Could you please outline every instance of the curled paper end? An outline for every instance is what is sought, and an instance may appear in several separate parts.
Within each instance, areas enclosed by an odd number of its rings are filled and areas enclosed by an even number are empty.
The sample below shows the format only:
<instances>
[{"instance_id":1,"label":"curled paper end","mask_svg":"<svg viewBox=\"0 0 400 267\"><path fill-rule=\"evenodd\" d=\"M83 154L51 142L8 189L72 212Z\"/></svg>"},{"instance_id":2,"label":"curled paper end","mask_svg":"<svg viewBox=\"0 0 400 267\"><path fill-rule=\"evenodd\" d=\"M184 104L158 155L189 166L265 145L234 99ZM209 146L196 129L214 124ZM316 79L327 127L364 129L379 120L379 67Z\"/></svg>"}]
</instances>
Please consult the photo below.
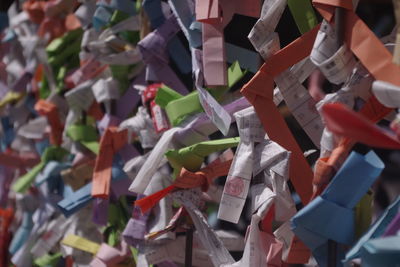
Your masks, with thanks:
<instances>
[{"instance_id":1,"label":"curled paper end","mask_svg":"<svg viewBox=\"0 0 400 267\"><path fill-rule=\"evenodd\" d=\"M375 96L379 101L380 102L387 107L392 108L399 108L400 106L400 87L385 81L378 81L378 80L373 82L372 86L372 90Z\"/></svg>"}]
</instances>

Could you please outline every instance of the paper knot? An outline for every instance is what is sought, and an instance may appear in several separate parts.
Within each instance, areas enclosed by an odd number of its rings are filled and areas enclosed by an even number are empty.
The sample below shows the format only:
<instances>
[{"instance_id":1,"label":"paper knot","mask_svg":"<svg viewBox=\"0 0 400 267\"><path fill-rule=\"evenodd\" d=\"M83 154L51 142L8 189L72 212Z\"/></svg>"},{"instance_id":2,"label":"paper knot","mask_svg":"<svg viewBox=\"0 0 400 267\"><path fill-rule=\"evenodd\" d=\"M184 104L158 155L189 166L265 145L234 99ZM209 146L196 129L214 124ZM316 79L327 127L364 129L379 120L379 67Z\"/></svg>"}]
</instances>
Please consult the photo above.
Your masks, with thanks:
<instances>
[{"instance_id":1,"label":"paper knot","mask_svg":"<svg viewBox=\"0 0 400 267\"><path fill-rule=\"evenodd\" d=\"M172 185L155 193L151 195L136 201L135 205L140 207L142 214L150 209L155 205L163 198L170 193L178 189L188 189L195 188L201 186L203 191L207 191L209 186L213 180L228 173L233 157L233 153L229 150L222 154L219 158L214 161L207 166L196 172L192 172L182 167L180 174Z\"/></svg>"}]
</instances>

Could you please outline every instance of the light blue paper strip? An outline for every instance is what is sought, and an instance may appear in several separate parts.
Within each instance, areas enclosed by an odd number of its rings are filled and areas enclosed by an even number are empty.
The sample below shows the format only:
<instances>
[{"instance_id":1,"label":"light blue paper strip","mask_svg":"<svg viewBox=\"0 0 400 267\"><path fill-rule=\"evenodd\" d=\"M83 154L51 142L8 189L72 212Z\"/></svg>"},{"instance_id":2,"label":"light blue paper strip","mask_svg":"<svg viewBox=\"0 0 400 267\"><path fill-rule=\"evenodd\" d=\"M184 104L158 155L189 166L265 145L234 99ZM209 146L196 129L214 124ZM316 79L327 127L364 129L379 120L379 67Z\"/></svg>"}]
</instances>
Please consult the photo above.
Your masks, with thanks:
<instances>
[{"instance_id":1,"label":"light blue paper strip","mask_svg":"<svg viewBox=\"0 0 400 267\"><path fill-rule=\"evenodd\" d=\"M353 242L354 236L354 215L353 208L367 191L383 170L384 164L372 150L365 156L355 152L351 153L324 192L296 214L292 219L292 228L294 233L310 248L320 267L327 265L328 240L333 240L341 244L345 244L349 245ZM344 251L342 247L338 245L337 254L338 260L337 266L342 266L340 260L344 258Z\"/></svg>"},{"instance_id":2,"label":"light blue paper strip","mask_svg":"<svg viewBox=\"0 0 400 267\"><path fill-rule=\"evenodd\" d=\"M92 183L89 183L71 194L66 196L63 200L57 203L58 207L65 216L68 217L90 203L93 199L91 195ZM120 167L112 166L112 181L123 179L128 177L121 167Z\"/></svg>"},{"instance_id":3,"label":"light blue paper strip","mask_svg":"<svg viewBox=\"0 0 400 267\"><path fill-rule=\"evenodd\" d=\"M361 258L363 267L377 267L375 266L384 267L392 267L399 266L400 260L400 236L391 236L383 238L373 239L364 244L361 251Z\"/></svg>"},{"instance_id":4,"label":"light blue paper strip","mask_svg":"<svg viewBox=\"0 0 400 267\"><path fill-rule=\"evenodd\" d=\"M5 36L2 38L1 43L4 43L11 42L11 41L16 39L17 37L16 33L15 32L15 31L10 28L8 28L5 32Z\"/></svg>"},{"instance_id":5,"label":"light blue paper strip","mask_svg":"<svg viewBox=\"0 0 400 267\"><path fill-rule=\"evenodd\" d=\"M9 252L13 255L14 254L22 247L29 237L31 231L33 227L32 214L31 212L24 212L22 221L21 225L13 237L12 241L9 248Z\"/></svg>"},{"instance_id":6,"label":"light blue paper strip","mask_svg":"<svg viewBox=\"0 0 400 267\"><path fill-rule=\"evenodd\" d=\"M13 140L14 140L15 136L14 128L12 124L11 123L10 119L7 115L7 117L1 117L0 119L3 130L3 137L1 140L2 143L4 147L4 151L7 147L9 147Z\"/></svg>"},{"instance_id":7,"label":"light blue paper strip","mask_svg":"<svg viewBox=\"0 0 400 267\"><path fill-rule=\"evenodd\" d=\"M121 11L126 13L132 16L137 14L135 3L135 1L127 0L111 0L109 4L107 4L107 6L113 9Z\"/></svg>"},{"instance_id":8,"label":"light blue paper strip","mask_svg":"<svg viewBox=\"0 0 400 267\"><path fill-rule=\"evenodd\" d=\"M35 148L37 152L41 155L43 154L46 149L46 148L50 146L50 143L48 138L46 138L41 141L35 142Z\"/></svg>"},{"instance_id":9,"label":"light blue paper strip","mask_svg":"<svg viewBox=\"0 0 400 267\"><path fill-rule=\"evenodd\" d=\"M69 195L57 204L62 213L67 217L71 216L71 215L79 210L85 206L93 199L91 195L92 183L89 183L76 191Z\"/></svg>"},{"instance_id":10,"label":"light blue paper strip","mask_svg":"<svg viewBox=\"0 0 400 267\"><path fill-rule=\"evenodd\" d=\"M37 175L35 183L36 186L39 186L48 180L53 178L60 177L60 172L65 169L69 167L70 167L70 165L65 163L61 163L56 161L51 161L46 164L46 165L44 169Z\"/></svg>"},{"instance_id":11,"label":"light blue paper strip","mask_svg":"<svg viewBox=\"0 0 400 267\"><path fill-rule=\"evenodd\" d=\"M93 27L97 30L95 31L100 31L101 29L107 25L111 18L112 14L112 13L107 7L100 5L98 6L97 6L96 10L93 16L92 21Z\"/></svg>"},{"instance_id":12,"label":"light blue paper strip","mask_svg":"<svg viewBox=\"0 0 400 267\"><path fill-rule=\"evenodd\" d=\"M343 166L337 173L330 184L322 194L322 197L336 203L341 206L349 208L353 208L365 194L384 168L384 164L374 152L370 150L365 156L354 152L350 154L348 159ZM342 178L346 176L350 178Z\"/></svg>"},{"instance_id":13,"label":"light blue paper strip","mask_svg":"<svg viewBox=\"0 0 400 267\"><path fill-rule=\"evenodd\" d=\"M343 262L345 263L349 263L349 261L360 256L360 252L363 245L371 239L380 237L383 234L387 227L396 215L398 212L400 205L400 197L398 197L395 202L390 205L385 211L382 215L369 229L358 241L347 253L345 258Z\"/></svg>"}]
</instances>

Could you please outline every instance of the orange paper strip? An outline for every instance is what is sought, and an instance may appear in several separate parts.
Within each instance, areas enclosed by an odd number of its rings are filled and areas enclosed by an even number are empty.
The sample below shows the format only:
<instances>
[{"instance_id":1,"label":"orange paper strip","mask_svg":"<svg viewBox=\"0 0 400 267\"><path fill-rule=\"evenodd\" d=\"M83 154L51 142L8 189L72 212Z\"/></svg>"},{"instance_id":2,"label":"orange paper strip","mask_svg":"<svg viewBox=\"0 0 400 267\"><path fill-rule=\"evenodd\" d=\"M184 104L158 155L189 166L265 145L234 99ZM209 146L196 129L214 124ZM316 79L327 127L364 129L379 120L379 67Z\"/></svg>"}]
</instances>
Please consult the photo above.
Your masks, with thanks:
<instances>
[{"instance_id":1,"label":"orange paper strip","mask_svg":"<svg viewBox=\"0 0 400 267\"><path fill-rule=\"evenodd\" d=\"M291 152L291 157L289 175L291 181L303 204L307 204L312 195L312 187L313 173L305 158L301 149L289 129L283 117L276 106L273 101L274 78L282 72L308 56L311 52L320 25L319 25L303 35L284 48L280 50L268 59L252 79L242 88L241 92L249 101L254 107L270 139L276 142L286 149ZM306 263L310 256L310 251L295 237L291 245L288 260L291 263Z\"/></svg>"},{"instance_id":2,"label":"orange paper strip","mask_svg":"<svg viewBox=\"0 0 400 267\"><path fill-rule=\"evenodd\" d=\"M182 167L180 175L176 179L172 185L149 196L142 198L139 200L135 201L135 205L140 207L142 213L145 213L155 205L163 198L168 194L175 190L180 189L186 189L193 188L201 186L203 191L207 191L209 186L213 180L221 176L227 175L229 171L230 166L232 162L232 154L231 158L222 160L219 158L197 172L191 172Z\"/></svg>"},{"instance_id":3,"label":"orange paper strip","mask_svg":"<svg viewBox=\"0 0 400 267\"><path fill-rule=\"evenodd\" d=\"M40 99L41 100L38 100L34 107L37 112L42 116L46 116L51 128L51 132L50 139L51 144L58 146L62 143L62 134L64 126L63 125L60 120L59 116L58 109L54 104L48 101Z\"/></svg>"},{"instance_id":4,"label":"orange paper strip","mask_svg":"<svg viewBox=\"0 0 400 267\"><path fill-rule=\"evenodd\" d=\"M126 144L128 139L127 130L119 131L117 127L108 127L104 133L101 139L99 153L96 159L93 176L92 189L91 193L93 197L103 198L106 199L109 197L111 178L111 170L114 154Z\"/></svg>"},{"instance_id":5,"label":"orange paper strip","mask_svg":"<svg viewBox=\"0 0 400 267\"><path fill-rule=\"evenodd\" d=\"M385 81L400 86L400 67L396 65L392 62L392 56L382 43L361 19L354 13L351 1L343 0L313 0L313 4L323 17L329 22L333 24L334 15L336 7L341 7L345 9L345 27L346 31L344 40L347 45L364 66L371 74L375 79ZM314 197L324 190L329 181L344 161L355 142L344 137L340 142L339 146L332 151L332 155L326 159L319 159L317 163L314 178L315 190ZM392 111L392 109L384 107L373 95L360 111L362 115L373 123L377 122Z\"/></svg>"},{"instance_id":6,"label":"orange paper strip","mask_svg":"<svg viewBox=\"0 0 400 267\"><path fill-rule=\"evenodd\" d=\"M289 176L296 190L304 204L308 203L312 194L312 184L313 174L311 169L303 155L303 153L300 148L279 111L273 101L274 78L282 72L309 55L313 46L314 40L319 29L319 25L309 32L300 37L290 44L276 53L267 60L253 78L242 88L241 92L249 101L254 107L270 139L276 142L292 153L291 156Z\"/></svg>"}]
</instances>

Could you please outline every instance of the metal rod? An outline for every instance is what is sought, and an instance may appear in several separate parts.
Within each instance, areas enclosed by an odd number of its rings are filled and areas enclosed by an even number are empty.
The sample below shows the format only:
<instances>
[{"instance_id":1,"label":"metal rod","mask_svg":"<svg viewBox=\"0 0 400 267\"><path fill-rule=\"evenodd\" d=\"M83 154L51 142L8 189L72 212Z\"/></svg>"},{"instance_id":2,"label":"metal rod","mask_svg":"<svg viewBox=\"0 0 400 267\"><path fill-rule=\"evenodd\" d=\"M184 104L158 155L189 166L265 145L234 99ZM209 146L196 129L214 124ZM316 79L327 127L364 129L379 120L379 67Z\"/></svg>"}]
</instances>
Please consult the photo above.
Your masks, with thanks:
<instances>
[{"instance_id":1,"label":"metal rod","mask_svg":"<svg viewBox=\"0 0 400 267\"><path fill-rule=\"evenodd\" d=\"M337 256L336 258L337 252L337 244L336 242L332 240L328 240L328 259L327 266L330 267L336 267L337 261Z\"/></svg>"},{"instance_id":2,"label":"metal rod","mask_svg":"<svg viewBox=\"0 0 400 267\"><path fill-rule=\"evenodd\" d=\"M110 103L110 111L111 115L115 116L117 111L117 103L116 99L112 99Z\"/></svg>"},{"instance_id":3,"label":"metal rod","mask_svg":"<svg viewBox=\"0 0 400 267\"><path fill-rule=\"evenodd\" d=\"M21 11L20 4L19 0L14 1L16 2L16 8L19 13Z\"/></svg>"},{"instance_id":4,"label":"metal rod","mask_svg":"<svg viewBox=\"0 0 400 267\"><path fill-rule=\"evenodd\" d=\"M193 243L193 234L194 230L192 225L190 228L186 230L186 234L185 253L185 267L192 267L192 261Z\"/></svg>"},{"instance_id":5,"label":"metal rod","mask_svg":"<svg viewBox=\"0 0 400 267\"><path fill-rule=\"evenodd\" d=\"M344 35L345 17L345 11L344 9L340 7L336 7L335 12L335 29L337 45L337 49L338 49L343 45L344 39Z\"/></svg>"},{"instance_id":6,"label":"metal rod","mask_svg":"<svg viewBox=\"0 0 400 267\"><path fill-rule=\"evenodd\" d=\"M338 49L342 46L344 42L345 14L345 9L344 9L340 7L336 7L335 10L335 25L336 49ZM336 267L337 261L337 242L336 242L332 240L328 240L328 257L327 266L330 267ZM338 85L335 91L339 90L341 86L339 85Z\"/></svg>"},{"instance_id":7,"label":"metal rod","mask_svg":"<svg viewBox=\"0 0 400 267\"><path fill-rule=\"evenodd\" d=\"M87 114L85 110L82 110L81 115L81 120L82 124L86 125L87 121Z\"/></svg>"}]
</instances>

